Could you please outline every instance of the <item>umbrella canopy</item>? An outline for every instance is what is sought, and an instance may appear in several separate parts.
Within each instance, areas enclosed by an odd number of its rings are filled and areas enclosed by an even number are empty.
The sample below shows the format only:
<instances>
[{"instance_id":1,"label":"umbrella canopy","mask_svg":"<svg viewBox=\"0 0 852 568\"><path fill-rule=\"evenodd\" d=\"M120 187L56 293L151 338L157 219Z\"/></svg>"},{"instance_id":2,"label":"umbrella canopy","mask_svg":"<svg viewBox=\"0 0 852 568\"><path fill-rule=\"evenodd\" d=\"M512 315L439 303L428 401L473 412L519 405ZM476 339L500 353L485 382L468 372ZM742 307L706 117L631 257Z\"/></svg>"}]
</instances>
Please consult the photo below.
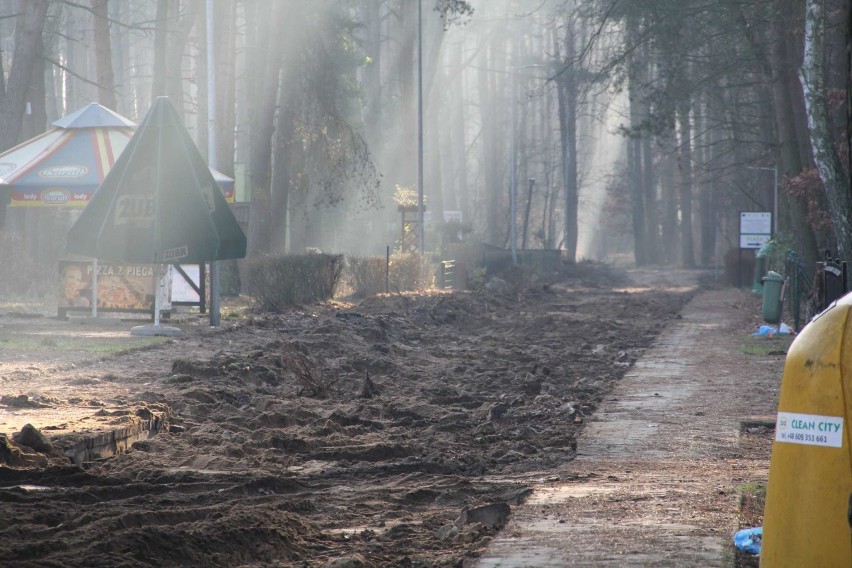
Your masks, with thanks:
<instances>
[{"instance_id":1,"label":"umbrella canopy","mask_svg":"<svg viewBox=\"0 0 852 568\"><path fill-rule=\"evenodd\" d=\"M246 252L246 238L217 185L212 174L179 119L167 97L158 97L142 123L94 196L70 231L68 237L68 251L105 260L146 263L194 263L244 257Z\"/></svg>"},{"instance_id":2,"label":"umbrella canopy","mask_svg":"<svg viewBox=\"0 0 852 568\"><path fill-rule=\"evenodd\" d=\"M0 188L9 191L10 207L57 206L71 206L82 207L87 204L132 137L136 124L124 117L96 103L91 104L52 123L52 129L0 154ZM235 184L231 178L214 171L217 182L228 200L233 201Z\"/></svg>"},{"instance_id":3,"label":"umbrella canopy","mask_svg":"<svg viewBox=\"0 0 852 568\"><path fill-rule=\"evenodd\" d=\"M128 143L133 133L134 123L102 106L94 103L53 123L53 128L38 136L0 154L0 177L3 185L10 193L10 207L63 205L85 206L119 155Z\"/></svg>"}]
</instances>

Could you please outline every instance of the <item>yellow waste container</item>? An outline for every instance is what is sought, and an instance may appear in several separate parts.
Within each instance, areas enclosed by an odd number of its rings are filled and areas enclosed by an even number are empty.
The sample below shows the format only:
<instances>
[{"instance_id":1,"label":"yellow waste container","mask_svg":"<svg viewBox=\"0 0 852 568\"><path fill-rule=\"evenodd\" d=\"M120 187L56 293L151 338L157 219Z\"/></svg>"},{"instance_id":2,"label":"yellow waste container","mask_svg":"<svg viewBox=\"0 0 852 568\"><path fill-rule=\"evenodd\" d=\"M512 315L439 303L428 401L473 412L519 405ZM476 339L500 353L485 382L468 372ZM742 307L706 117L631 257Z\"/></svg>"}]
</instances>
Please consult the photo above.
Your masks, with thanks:
<instances>
[{"instance_id":1,"label":"yellow waste container","mask_svg":"<svg viewBox=\"0 0 852 568\"><path fill-rule=\"evenodd\" d=\"M762 568L793 567L852 568L852 529L850 525L852 486L852 441L849 422L852 417L852 294L848 294L812 321L793 342L785 361L770 467L765 510L760 564Z\"/></svg>"}]
</instances>

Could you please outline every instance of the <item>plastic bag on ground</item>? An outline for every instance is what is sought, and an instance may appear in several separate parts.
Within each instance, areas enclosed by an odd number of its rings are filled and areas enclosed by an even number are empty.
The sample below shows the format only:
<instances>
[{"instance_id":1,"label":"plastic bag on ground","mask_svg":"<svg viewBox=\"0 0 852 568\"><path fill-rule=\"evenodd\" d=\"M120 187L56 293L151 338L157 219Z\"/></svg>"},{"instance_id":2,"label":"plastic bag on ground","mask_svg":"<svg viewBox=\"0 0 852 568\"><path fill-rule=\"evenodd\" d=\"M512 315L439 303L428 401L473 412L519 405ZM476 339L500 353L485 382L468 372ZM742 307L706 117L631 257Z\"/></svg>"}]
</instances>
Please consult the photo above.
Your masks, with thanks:
<instances>
[{"instance_id":1,"label":"plastic bag on ground","mask_svg":"<svg viewBox=\"0 0 852 568\"><path fill-rule=\"evenodd\" d=\"M738 549L750 554L759 555L760 553L762 534L762 527L755 527L753 528L743 529L735 533L734 538L735 545Z\"/></svg>"},{"instance_id":2,"label":"plastic bag on ground","mask_svg":"<svg viewBox=\"0 0 852 568\"><path fill-rule=\"evenodd\" d=\"M766 336L771 337L775 335L777 331L774 326L765 325L761 325L758 330L751 335L756 336Z\"/></svg>"}]
</instances>

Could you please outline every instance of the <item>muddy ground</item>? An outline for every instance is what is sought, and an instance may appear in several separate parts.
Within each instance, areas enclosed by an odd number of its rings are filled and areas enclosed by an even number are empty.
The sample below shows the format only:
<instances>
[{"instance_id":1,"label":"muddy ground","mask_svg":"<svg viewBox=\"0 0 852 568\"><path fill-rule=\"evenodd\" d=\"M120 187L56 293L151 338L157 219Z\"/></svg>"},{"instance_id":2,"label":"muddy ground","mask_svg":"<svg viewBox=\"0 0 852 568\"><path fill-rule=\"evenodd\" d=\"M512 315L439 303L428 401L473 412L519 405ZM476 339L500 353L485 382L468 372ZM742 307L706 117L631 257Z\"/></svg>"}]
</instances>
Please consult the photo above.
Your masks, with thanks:
<instances>
[{"instance_id":1,"label":"muddy ground","mask_svg":"<svg viewBox=\"0 0 852 568\"><path fill-rule=\"evenodd\" d=\"M359 303L312 306L281 314L254 314L214 331L187 332L181 338L101 360L65 365L56 360L5 374L0 384L0 413L31 403L56 409L58 424L39 428L49 439L29 442L35 449L0 437L0 499L0 566L463 566L487 545L513 506L527 497L532 481L560 475L577 451L576 435L610 389L690 297L690 289L631 288L627 275L604 266L584 264L565 268L556 277L529 277L478 291L380 296ZM136 442L128 453L75 466L63 453L81 441L76 419L99 420L104 429L151 418L163 420L160 435Z\"/></svg>"}]
</instances>

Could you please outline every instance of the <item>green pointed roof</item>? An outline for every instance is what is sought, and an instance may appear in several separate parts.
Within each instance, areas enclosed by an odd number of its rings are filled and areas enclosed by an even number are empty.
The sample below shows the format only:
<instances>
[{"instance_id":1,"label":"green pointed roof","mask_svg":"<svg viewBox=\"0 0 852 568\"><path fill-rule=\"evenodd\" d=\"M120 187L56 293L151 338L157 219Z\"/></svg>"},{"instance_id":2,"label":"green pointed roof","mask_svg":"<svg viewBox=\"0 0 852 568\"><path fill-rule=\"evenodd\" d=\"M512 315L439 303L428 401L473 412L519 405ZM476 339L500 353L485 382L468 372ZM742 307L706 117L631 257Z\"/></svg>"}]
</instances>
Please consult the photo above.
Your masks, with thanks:
<instances>
[{"instance_id":1,"label":"green pointed roof","mask_svg":"<svg viewBox=\"0 0 852 568\"><path fill-rule=\"evenodd\" d=\"M167 97L158 97L125 149L69 233L67 247L69 252L105 260L144 263L194 263L244 257L246 253L246 238L218 187L210 171Z\"/></svg>"}]
</instances>

